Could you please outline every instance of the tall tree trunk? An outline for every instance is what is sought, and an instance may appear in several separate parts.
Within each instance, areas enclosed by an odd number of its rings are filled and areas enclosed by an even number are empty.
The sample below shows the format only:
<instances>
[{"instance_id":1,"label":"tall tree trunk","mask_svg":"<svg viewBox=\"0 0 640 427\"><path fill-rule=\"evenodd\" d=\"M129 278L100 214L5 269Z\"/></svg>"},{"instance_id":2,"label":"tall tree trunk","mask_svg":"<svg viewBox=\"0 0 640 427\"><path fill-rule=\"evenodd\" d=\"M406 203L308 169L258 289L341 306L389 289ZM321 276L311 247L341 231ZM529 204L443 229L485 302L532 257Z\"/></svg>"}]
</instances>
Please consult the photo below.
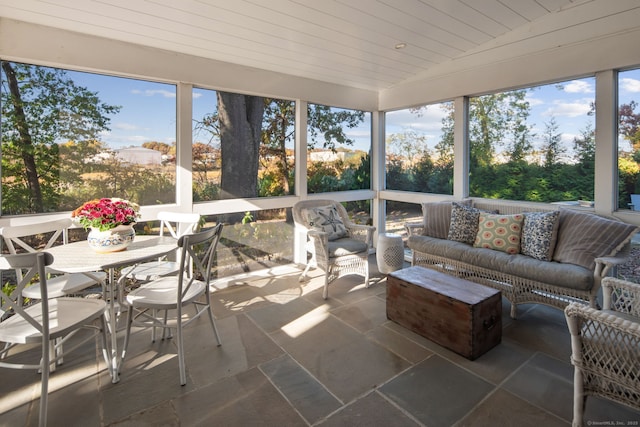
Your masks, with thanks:
<instances>
[{"instance_id":1,"label":"tall tree trunk","mask_svg":"<svg viewBox=\"0 0 640 427\"><path fill-rule=\"evenodd\" d=\"M43 202L39 179L35 160L33 142L30 134L17 80L14 70L8 62L4 61L2 66L6 76L10 90L12 103L15 111L16 123L19 135L19 145L22 159L25 165L27 184L30 190L34 212L43 212Z\"/></svg>"},{"instance_id":2,"label":"tall tree trunk","mask_svg":"<svg viewBox=\"0 0 640 427\"><path fill-rule=\"evenodd\" d=\"M264 106L264 98L258 97L217 91L222 163L221 168L221 199L244 198L256 197L258 193L258 176L259 154Z\"/></svg>"}]
</instances>

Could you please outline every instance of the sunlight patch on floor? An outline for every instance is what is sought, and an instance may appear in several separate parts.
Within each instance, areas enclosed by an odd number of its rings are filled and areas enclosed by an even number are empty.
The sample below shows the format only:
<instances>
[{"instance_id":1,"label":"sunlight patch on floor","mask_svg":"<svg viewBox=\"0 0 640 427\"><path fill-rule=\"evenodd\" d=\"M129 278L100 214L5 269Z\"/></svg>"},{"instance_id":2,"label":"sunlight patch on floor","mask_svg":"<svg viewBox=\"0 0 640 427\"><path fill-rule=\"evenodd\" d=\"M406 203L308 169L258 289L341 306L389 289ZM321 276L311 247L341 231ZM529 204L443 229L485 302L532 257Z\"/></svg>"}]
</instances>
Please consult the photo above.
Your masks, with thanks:
<instances>
[{"instance_id":1,"label":"sunlight patch on floor","mask_svg":"<svg viewBox=\"0 0 640 427\"><path fill-rule=\"evenodd\" d=\"M296 338L326 320L329 316L330 305L324 304L310 311L304 315L283 326L281 329L291 338Z\"/></svg>"}]
</instances>

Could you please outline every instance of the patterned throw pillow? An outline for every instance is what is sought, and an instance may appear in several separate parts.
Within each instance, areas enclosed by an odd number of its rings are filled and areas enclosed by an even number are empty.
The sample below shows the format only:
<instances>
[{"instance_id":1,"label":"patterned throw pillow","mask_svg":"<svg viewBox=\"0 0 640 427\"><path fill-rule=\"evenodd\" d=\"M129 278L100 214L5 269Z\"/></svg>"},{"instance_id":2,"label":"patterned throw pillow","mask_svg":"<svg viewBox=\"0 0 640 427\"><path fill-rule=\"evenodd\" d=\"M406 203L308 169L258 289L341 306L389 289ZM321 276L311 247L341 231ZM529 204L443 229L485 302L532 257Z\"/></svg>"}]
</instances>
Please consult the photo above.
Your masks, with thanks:
<instances>
[{"instance_id":1,"label":"patterned throw pillow","mask_svg":"<svg viewBox=\"0 0 640 427\"><path fill-rule=\"evenodd\" d=\"M474 243L478 228L478 222L481 211L478 209L460 204L456 202L452 202L451 215L451 220L448 235L448 240L456 241L469 244L473 244Z\"/></svg>"},{"instance_id":2,"label":"patterned throw pillow","mask_svg":"<svg viewBox=\"0 0 640 427\"><path fill-rule=\"evenodd\" d=\"M451 222L452 202L446 201L441 202L430 202L422 203L423 221L423 235L436 238L447 239ZM471 206L471 199L463 200L458 204L467 206Z\"/></svg>"},{"instance_id":3,"label":"patterned throw pillow","mask_svg":"<svg viewBox=\"0 0 640 427\"><path fill-rule=\"evenodd\" d=\"M618 221L605 218L593 214L574 211L567 209L561 209L559 221L558 239L553 256L554 261L569 263L579 265L589 269L595 268L595 258L606 256L615 256L631 239L638 232L639 227Z\"/></svg>"},{"instance_id":4,"label":"patterned throw pillow","mask_svg":"<svg viewBox=\"0 0 640 427\"><path fill-rule=\"evenodd\" d=\"M525 212L521 243L521 253L534 258L545 261L551 261L556 244L560 211L553 211L551 212Z\"/></svg>"},{"instance_id":5,"label":"patterned throw pillow","mask_svg":"<svg viewBox=\"0 0 640 427\"><path fill-rule=\"evenodd\" d=\"M335 206L329 205L330 206L314 207L316 208L307 209L307 216L310 227L315 230L326 232L328 235L328 240L332 241L344 237L348 235L346 228Z\"/></svg>"},{"instance_id":6,"label":"patterned throw pillow","mask_svg":"<svg viewBox=\"0 0 640 427\"><path fill-rule=\"evenodd\" d=\"M520 239L524 218L524 214L506 215L480 213L478 231L474 243L474 247L479 247L497 250L511 254L516 254L520 252Z\"/></svg>"}]
</instances>

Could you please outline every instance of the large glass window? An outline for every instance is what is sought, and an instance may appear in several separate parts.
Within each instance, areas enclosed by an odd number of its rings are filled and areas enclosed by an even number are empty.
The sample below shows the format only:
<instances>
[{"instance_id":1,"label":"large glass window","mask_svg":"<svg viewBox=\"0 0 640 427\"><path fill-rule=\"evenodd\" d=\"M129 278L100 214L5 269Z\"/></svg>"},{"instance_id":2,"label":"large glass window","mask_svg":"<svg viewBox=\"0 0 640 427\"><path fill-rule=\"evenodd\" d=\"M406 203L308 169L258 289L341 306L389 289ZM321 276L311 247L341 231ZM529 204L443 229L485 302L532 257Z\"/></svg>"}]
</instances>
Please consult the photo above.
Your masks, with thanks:
<instances>
[{"instance_id":1,"label":"large glass window","mask_svg":"<svg viewBox=\"0 0 640 427\"><path fill-rule=\"evenodd\" d=\"M436 104L402 110L387 112L385 116L386 136L386 189L397 190L444 194L453 194L453 137L454 111L452 102Z\"/></svg>"},{"instance_id":2,"label":"large glass window","mask_svg":"<svg viewBox=\"0 0 640 427\"><path fill-rule=\"evenodd\" d=\"M370 189L371 116L369 112L343 109L315 104L308 104L308 135L307 184L309 193L316 193L364 189Z\"/></svg>"},{"instance_id":3,"label":"large glass window","mask_svg":"<svg viewBox=\"0 0 640 427\"><path fill-rule=\"evenodd\" d=\"M594 181L594 107L595 78L586 78L561 83L492 94L470 98L469 119L470 163L470 196L479 197L546 202L590 203L593 199Z\"/></svg>"},{"instance_id":4,"label":"large glass window","mask_svg":"<svg viewBox=\"0 0 640 427\"><path fill-rule=\"evenodd\" d=\"M204 217L205 227L212 226L220 222L225 222L220 241L217 248L216 261L216 277L227 277L232 275L246 273L293 262L293 224L287 221L287 216L291 216L290 209L274 209L254 212L242 212L225 215L213 215ZM229 217L241 217L239 221L228 222Z\"/></svg>"},{"instance_id":5,"label":"large glass window","mask_svg":"<svg viewBox=\"0 0 640 427\"><path fill-rule=\"evenodd\" d=\"M385 220L385 228L384 232L401 235L405 244L408 237L407 230L405 226L407 224L414 224L421 225L423 221L423 217L421 204L415 203L409 203L394 201L385 201L385 208L386 215Z\"/></svg>"},{"instance_id":6,"label":"large glass window","mask_svg":"<svg viewBox=\"0 0 640 427\"><path fill-rule=\"evenodd\" d=\"M12 215L73 210L88 200L101 197L119 197L129 199L142 205L175 203L175 163L172 159L175 154L176 128L176 87L172 85L79 72L12 62L2 62L1 80L2 188L2 215Z\"/></svg>"},{"instance_id":7,"label":"large glass window","mask_svg":"<svg viewBox=\"0 0 640 427\"><path fill-rule=\"evenodd\" d=\"M294 194L295 101L259 97L194 88L193 93L193 194L195 202L235 198L269 197Z\"/></svg>"},{"instance_id":8,"label":"large glass window","mask_svg":"<svg viewBox=\"0 0 640 427\"><path fill-rule=\"evenodd\" d=\"M619 123L618 148L618 170L619 184L618 207L624 209L640 210L640 110L638 103L640 96L640 70L636 69L618 73L618 97L619 101L618 114Z\"/></svg>"}]
</instances>

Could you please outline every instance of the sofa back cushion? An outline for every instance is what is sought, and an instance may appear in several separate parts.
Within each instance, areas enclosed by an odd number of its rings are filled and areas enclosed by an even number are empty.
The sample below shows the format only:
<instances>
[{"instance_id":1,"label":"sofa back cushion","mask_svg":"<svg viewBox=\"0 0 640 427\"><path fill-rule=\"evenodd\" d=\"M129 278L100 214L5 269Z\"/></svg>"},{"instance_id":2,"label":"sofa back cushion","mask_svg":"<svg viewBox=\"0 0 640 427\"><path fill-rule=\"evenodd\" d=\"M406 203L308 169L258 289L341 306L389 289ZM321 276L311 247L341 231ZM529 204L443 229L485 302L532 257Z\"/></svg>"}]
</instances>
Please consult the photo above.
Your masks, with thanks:
<instances>
[{"instance_id":1,"label":"sofa back cushion","mask_svg":"<svg viewBox=\"0 0 640 427\"><path fill-rule=\"evenodd\" d=\"M423 221L423 235L436 238L447 239L448 237L451 220L452 202L446 201L440 202L432 202L422 203ZM471 200L467 199L457 203L467 206L471 206Z\"/></svg>"},{"instance_id":2,"label":"sofa back cushion","mask_svg":"<svg viewBox=\"0 0 640 427\"><path fill-rule=\"evenodd\" d=\"M521 241L521 253L528 256L544 261L551 261L556 246L560 211L552 211L548 212L525 212L524 222Z\"/></svg>"},{"instance_id":3,"label":"sofa back cushion","mask_svg":"<svg viewBox=\"0 0 640 427\"><path fill-rule=\"evenodd\" d=\"M481 212L479 216L479 222L478 229L474 243L474 247L479 247L497 250L511 254L516 254L520 252L520 245L522 228L524 220L524 214L507 215L493 214Z\"/></svg>"},{"instance_id":4,"label":"sofa back cushion","mask_svg":"<svg viewBox=\"0 0 640 427\"><path fill-rule=\"evenodd\" d=\"M592 214L564 209L560 212L558 238L553 257L554 261L580 265L590 269L595 268L595 257L614 256L630 241L634 234L638 232L639 227L621 222L605 218Z\"/></svg>"}]
</instances>

